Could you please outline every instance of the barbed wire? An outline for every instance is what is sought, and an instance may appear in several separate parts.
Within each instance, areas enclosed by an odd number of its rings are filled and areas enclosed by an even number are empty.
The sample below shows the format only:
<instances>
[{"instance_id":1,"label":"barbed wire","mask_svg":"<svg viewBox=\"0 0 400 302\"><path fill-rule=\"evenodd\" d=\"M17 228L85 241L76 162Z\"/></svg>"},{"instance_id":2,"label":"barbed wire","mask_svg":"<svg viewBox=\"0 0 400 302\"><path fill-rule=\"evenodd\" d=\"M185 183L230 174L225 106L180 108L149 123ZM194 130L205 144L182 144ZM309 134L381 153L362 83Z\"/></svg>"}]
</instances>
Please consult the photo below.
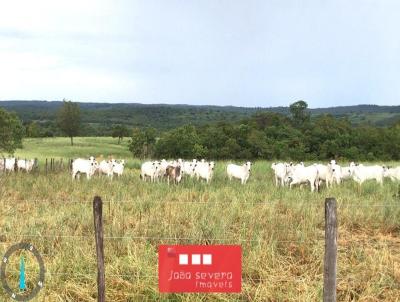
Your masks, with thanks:
<instances>
[{"instance_id":1,"label":"barbed wire","mask_svg":"<svg viewBox=\"0 0 400 302\"><path fill-rule=\"evenodd\" d=\"M241 277L243 283L260 282L268 282L289 283L294 282L298 283L311 282L322 282L323 278L322 276L319 278L307 278L296 276L289 276L285 279L268 278L252 277L245 274ZM107 274L107 267L105 275L107 281L107 278L121 278L130 279L134 281L140 282L142 280L153 280L158 282L158 275L143 274L135 272L131 274L114 274L116 273ZM44 273L50 277L53 276L79 277L88 277L92 278L97 276L97 271L79 272L54 272L47 270ZM346 282L353 277L337 277L337 282ZM15 270L8 270L9 273L19 274L19 271Z\"/></svg>"},{"instance_id":2,"label":"barbed wire","mask_svg":"<svg viewBox=\"0 0 400 302\"><path fill-rule=\"evenodd\" d=\"M152 275L148 274L144 275L136 273L128 274L109 274L108 275L106 271L105 278L128 278L133 279L137 281L144 280L149 280L153 279L158 282L158 275ZM293 279L281 279L253 277L244 275L242 275L242 281L257 282L269 281L280 282L303 282L307 281L308 282L312 280L303 278L298 278L298 275ZM55 276L66 276L70 277L74 276L79 277L90 277L92 278L98 275L96 271L80 272L53 272L47 269L45 272L46 275ZM6 272L14 274L19 274L19 271L15 270L9 270ZM106 270L107 271L107 267Z\"/></svg>"},{"instance_id":3,"label":"barbed wire","mask_svg":"<svg viewBox=\"0 0 400 302\"><path fill-rule=\"evenodd\" d=\"M209 241L207 242L217 241L246 242L250 242L289 243L303 243L312 241L316 241L325 240L322 238L315 238L307 240L290 240L258 239L227 238L207 238L185 237L175 237L171 236L167 237L157 236L109 236L105 235L103 239L120 240L148 240L171 241ZM95 235L75 235L53 234L49 235L47 234L43 235L39 234L21 234L1 233L0 237L14 237L37 238L52 238L59 239L57 238L80 239L85 239L89 238L93 239Z\"/></svg>"},{"instance_id":4,"label":"barbed wire","mask_svg":"<svg viewBox=\"0 0 400 302\"><path fill-rule=\"evenodd\" d=\"M109 200L101 200L107 204L130 204L153 203L162 205L175 204L179 204L196 205L205 204L209 205L216 204L260 204L274 206L290 205L294 205L307 208L308 207L313 208L311 207L321 208L325 207L323 203L319 204L313 203L301 202L263 201L262 200L256 201L242 201L238 200L222 201L190 201L168 200L170 201L160 200L155 201L149 200L117 200L111 199ZM82 200L57 200L57 201L49 199L19 199L11 201L18 203L21 202L46 203L50 202L56 204L64 205L69 203L82 204L92 204L92 201ZM398 202L393 202L378 204L347 204L338 202L337 206L338 208L357 207L355 208L364 207L400 207L400 201Z\"/></svg>"}]
</instances>

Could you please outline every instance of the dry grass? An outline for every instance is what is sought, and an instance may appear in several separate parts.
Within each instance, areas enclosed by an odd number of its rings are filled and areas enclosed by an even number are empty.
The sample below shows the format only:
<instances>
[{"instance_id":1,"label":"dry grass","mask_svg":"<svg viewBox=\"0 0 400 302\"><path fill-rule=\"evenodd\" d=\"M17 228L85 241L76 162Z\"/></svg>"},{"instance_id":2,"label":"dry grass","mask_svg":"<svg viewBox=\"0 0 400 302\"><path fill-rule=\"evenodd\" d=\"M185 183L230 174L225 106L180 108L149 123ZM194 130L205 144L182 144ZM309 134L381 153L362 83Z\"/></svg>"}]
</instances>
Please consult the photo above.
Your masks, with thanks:
<instances>
[{"instance_id":1,"label":"dry grass","mask_svg":"<svg viewBox=\"0 0 400 302\"><path fill-rule=\"evenodd\" d=\"M122 179L112 181L97 177L88 182L84 179L74 183L66 172L49 175L13 175L1 178L0 195L0 253L16 241L29 240L43 253L47 270L45 287L36 301L96 301L96 269L91 199L98 193L104 200L105 235L111 237L105 240L107 301L320 301L322 296L324 216L323 198L335 195L339 204L339 238L338 301L397 301L400 296L400 200L395 195L398 189L397 184L386 182L383 189L374 183L367 183L360 194L355 183L349 182L339 187L313 195L306 189L276 189L272 183L272 173L267 162L261 161L255 164L249 183L244 187L235 182L229 183L224 174L225 163L218 162L215 180L209 185L188 180L179 186L168 186L164 183L154 184L140 182L138 170L129 169ZM226 295L222 294L159 294L157 284L157 246L162 243L241 244L243 248L243 294ZM22 234L34 234L33 238L23 238ZM5 294L0 289L0 297L5 300Z\"/></svg>"}]
</instances>

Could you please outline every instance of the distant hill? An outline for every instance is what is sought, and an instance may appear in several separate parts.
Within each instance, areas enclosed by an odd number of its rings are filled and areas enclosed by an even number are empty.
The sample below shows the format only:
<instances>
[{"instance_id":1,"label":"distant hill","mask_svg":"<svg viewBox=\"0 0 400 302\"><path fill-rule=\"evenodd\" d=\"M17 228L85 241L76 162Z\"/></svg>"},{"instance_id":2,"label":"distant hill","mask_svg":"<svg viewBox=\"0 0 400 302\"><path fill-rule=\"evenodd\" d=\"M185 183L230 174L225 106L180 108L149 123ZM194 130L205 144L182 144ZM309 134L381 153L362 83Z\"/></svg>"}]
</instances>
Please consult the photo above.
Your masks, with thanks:
<instances>
[{"instance_id":1,"label":"distant hill","mask_svg":"<svg viewBox=\"0 0 400 302\"><path fill-rule=\"evenodd\" d=\"M182 105L125 103L79 103L82 113L83 122L91 135L95 129L102 131L109 129L116 124L124 124L130 127L153 127L160 130L166 130L190 123L198 125L220 121L237 121L250 116L257 112L266 111L289 114L289 107L276 107L256 108L225 106L204 106ZM368 123L377 126L386 126L400 120L400 106L356 105L358 106L346 106L310 109L311 115L328 114L339 117L346 117L354 124ZM42 124L54 124L56 113L63 103L59 101L34 101L0 101L0 106L7 110L16 112L25 123L36 121Z\"/></svg>"}]
</instances>

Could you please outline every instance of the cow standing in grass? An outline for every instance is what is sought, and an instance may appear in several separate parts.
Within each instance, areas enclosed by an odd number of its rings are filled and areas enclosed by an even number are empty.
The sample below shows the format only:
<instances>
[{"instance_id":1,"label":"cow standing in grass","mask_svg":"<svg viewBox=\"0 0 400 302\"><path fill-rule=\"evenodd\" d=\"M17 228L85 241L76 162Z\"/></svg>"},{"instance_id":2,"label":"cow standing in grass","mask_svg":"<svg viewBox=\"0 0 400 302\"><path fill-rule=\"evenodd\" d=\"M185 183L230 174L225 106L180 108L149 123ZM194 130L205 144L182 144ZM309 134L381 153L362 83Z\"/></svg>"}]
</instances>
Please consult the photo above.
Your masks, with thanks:
<instances>
[{"instance_id":1,"label":"cow standing in grass","mask_svg":"<svg viewBox=\"0 0 400 302\"><path fill-rule=\"evenodd\" d=\"M151 182L155 182L159 174L160 167L160 163L156 161L152 162L148 161L150 162L145 162L141 165L141 169L140 178L145 181L149 177Z\"/></svg>"},{"instance_id":2,"label":"cow standing in grass","mask_svg":"<svg viewBox=\"0 0 400 302\"><path fill-rule=\"evenodd\" d=\"M98 168L98 164L94 157L90 157L89 159L83 159L79 158L74 160L72 163L72 179L78 178L79 180L80 174L86 174L87 179L89 180L94 174Z\"/></svg>"},{"instance_id":3,"label":"cow standing in grass","mask_svg":"<svg viewBox=\"0 0 400 302\"><path fill-rule=\"evenodd\" d=\"M103 160L100 162L98 170L99 172L99 174L104 174L111 178L112 180L113 176L113 170L115 162L115 160L113 159L107 161Z\"/></svg>"},{"instance_id":4,"label":"cow standing in grass","mask_svg":"<svg viewBox=\"0 0 400 302\"><path fill-rule=\"evenodd\" d=\"M355 181L361 186L364 181L373 179L376 180L382 187L383 183L384 175L385 175L387 168L384 166L375 165L373 166L365 166L362 164L358 164L360 165L355 165L353 170L352 173L353 180Z\"/></svg>"},{"instance_id":5,"label":"cow standing in grass","mask_svg":"<svg viewBox=\"0 0 400 302\"><path fill-rule=\"evenodd\" d=\"M393 168L387 168L384 174L384 177L388 177L393 181L400 181L400 165L399 167Z\"/></svg>"},{"instance_id":6,"label":"cow standing in grass","mask_svg":"<svg viewBox=\"0 0 400 302\"><path fill-rule=\"evenodd\" d=\"M172 165L166 167L166 174L168 185L170 184L170 180L171 180L176 184L178 184L181 180L182 178L181 167L180 165L174 166L170 166Z\"/></svg>"},{"instance_id":7,"label":"cow standing in grass","mask_svg":"<svg viewBox=\"0 0 400 302\"><path fill-rule=\"evenodd\" d=\"M278 188L279 185L283 187L285 186L286 179L289 172L289 166L291 166L287 163L272 163L271 168L273 169L275 178L275 184Z\"/></svg>"},{"instance_id":8,"label":"cow standing in grass","mask_svg":"<svg viewBox=\"0 0 400 302\"><path fill-rule=\"evenodd\" d=\"M197 165L195 169L195 174L197 178L197 180L201 179L201 178L206 180L206 181L208 184L211 180L213 176L215 164L213 161L209 162L207 162L203 159L201 162L197 163Z\"/></svg>"},{"instance_id":9,"label":"cow standing in grass","mask_svg":"<svg viewBox=\"0 0 400 302\"><path fill-rule=\"evenodd\" d=\"M288 176L288 179L290 183L290 189L292 189L293 185L300 184L298 185L305 184L310 184L311 190L311 192L318 191L319 187L319 182L318 171L317 166L313 165L306 167L305 166L300 164L300 165L295 166L297 167L292 170L291 170Z\"/></svg>"},{"instance_id":10,"label":"cow standing in grass","mask_svg":"<svg viewBox=\"0 0 400 302\"><path fill-rule=\"evenodd\" d=\"M27 172L27 173L32 171L35 165L35 160L33 159L29 160L18 160L17 163L18 171L23 171Z\"/></svg>"},{"instance_id":11,"label":"cow standing in grass","mask_svg":"<svg viewBox=\"0 0 400 302\"><path fill-rule=\"evenodd\" d=\"M119 177L122 176L122 175L124 171L125 162L126 161L122 160L119 162L115 162L113 168L113 174L115 174Z\"/></svg>"},{"instance_id":12,"label":"cow standing in grass","mask_svg":"<svg viewBox=\"0 0 400 302\"><path fill-rule=\"evenodd\" d=\"M18 162L16 158L2 158L1 161L1 170L6 172L10 172L17 171L18 169Z\"/></svg>"},{"instance_id":13,"label":"cow standing in grass","mask_svg":"<svg viewBox=\"0 0 400 302\"><path fill-rule=\"evenodd\" d=\"M241 180L241 184L245 184L247 181L250 175L251 166L251 162L247 162L241 166L233 164L228 164L227 168L227 172L229 180L232 180L232 178L240 179Z\"/></svg>"}]
</instances>

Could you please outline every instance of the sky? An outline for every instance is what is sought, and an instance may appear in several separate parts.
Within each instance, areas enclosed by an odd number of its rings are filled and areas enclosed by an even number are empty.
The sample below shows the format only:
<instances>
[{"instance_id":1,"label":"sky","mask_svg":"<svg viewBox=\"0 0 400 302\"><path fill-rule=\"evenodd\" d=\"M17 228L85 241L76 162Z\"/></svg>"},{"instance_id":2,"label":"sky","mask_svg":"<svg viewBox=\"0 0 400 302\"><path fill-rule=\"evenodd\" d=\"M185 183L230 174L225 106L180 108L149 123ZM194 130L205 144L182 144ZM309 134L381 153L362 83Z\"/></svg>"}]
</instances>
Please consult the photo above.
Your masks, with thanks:
<instances>
[{"instance_id":1,"label":"sky","mask_svg":"<svg viewBox=\"0 0 400 302\"><path fill-rule=\"evenodd\" d=\"M297 100L306 100L311 108L358 104L400 105L400 1L396 0L259 0L126 0L10 1L0 0L0 100L61 100L65 98L75 101L158 103L208 105L226 105L256 107L285 106Z\"/></svg>"}]
</instances>

